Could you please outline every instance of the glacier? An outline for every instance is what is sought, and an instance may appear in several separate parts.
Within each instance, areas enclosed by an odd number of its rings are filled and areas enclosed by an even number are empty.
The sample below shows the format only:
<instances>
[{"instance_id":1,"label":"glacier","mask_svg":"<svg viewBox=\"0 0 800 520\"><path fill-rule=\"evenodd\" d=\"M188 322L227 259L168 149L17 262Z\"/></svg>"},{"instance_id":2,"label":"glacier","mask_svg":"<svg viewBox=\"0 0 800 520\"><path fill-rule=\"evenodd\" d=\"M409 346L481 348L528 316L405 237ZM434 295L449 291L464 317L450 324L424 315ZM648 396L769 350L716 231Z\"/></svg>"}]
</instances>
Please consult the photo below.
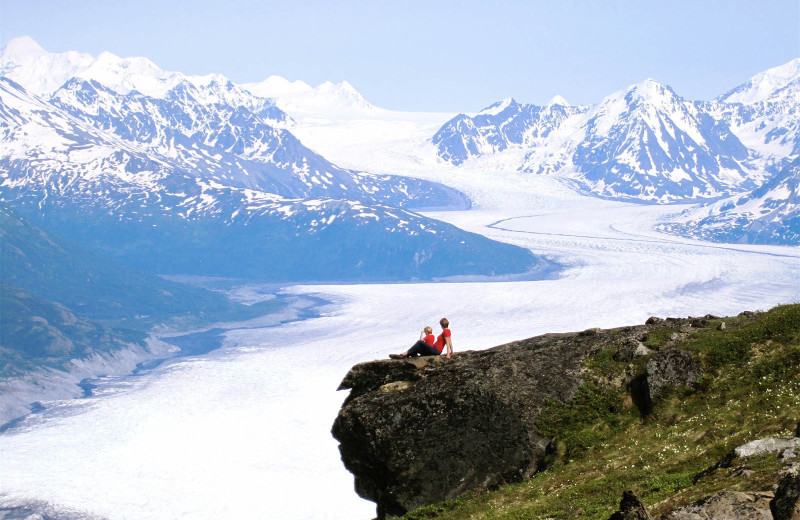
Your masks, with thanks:
<instances>
[{"instance_id":1,"label":"glacier","mask_svg":"<svg viewBox=\"0 0 800 520\"><path fill-rule=\"evenodd\" d=\"M323 295L329 302L316 318L269 328L229 328L222 348L207 355L180 359L134 377L96 381L99 395L77 400L44 403L46 409L2 434L5 475L0 488L3 505L43 502L108 518L262 518L371 518L373 505L357 497L352 487L352 477L342 466L328 428L344 397L334 389L352 364L385 356L413 341L412 331L445 315L451 320L456 350L481 349L535 334L642 323L648 316L725 315L800 300L800 287L786 282L797 278L800 253L796 248L746 245L719 245L657 233L651 227L675 207L649 206L585 198L553 185L554 179L540 178L536 192L541 203L512 211L499 208L435 214L466 229L550 254L568 268L554 279L532 281L288 286L282 294ZM498 195L530 201L529 196L508 191ZM300 498L313 490L314 501Z\"/></svg>"}]
</instances>

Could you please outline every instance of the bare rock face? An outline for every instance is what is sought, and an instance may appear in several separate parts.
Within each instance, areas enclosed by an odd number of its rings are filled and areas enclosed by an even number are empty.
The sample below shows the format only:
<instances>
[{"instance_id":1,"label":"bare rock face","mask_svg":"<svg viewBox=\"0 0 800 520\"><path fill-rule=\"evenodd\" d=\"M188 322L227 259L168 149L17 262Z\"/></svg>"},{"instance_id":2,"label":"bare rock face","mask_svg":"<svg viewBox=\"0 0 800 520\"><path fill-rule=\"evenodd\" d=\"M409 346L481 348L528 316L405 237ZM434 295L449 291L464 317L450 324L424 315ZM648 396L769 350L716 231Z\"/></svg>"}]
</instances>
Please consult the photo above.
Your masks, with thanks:
<instances>
[{"instance_id":1,"label":"bare rock face","mask_svg":"<svg viewBox=\"0 0 800 520\"><path fill-rule=\"evenodd\" d=\"M769 506L774 520L800 520L800 466L796 465L780 479L774 499L770 502Z\"/></svg>"},{"instance_id":2,"label":"bare rock face","mask_svg":"<svg viewBox=\"0 0 800 520\"><path fill-rule=\"evenodd\" d=\"M400 515L421 506L453 498L469 489L494 487L503 483L519 481L532 475L541 464L551 440L538 432L534 422L551 401L564 402L573 396L582 382L580 365L588 354L606 346L596 333L584 333L547 335L479 352L459 353L449 360L441 357L366 363L355 366L345 378L340 388L352 389L333 426L332 434L339 442L343 463L355 476L355 488L361 497L377 502L379 517Z\"/></svg>"},{"instance_id":3,"label":"bare rock face","mask_svg":"<svg viewBox=\"0 0 800 520\"><path fill-rule=\"evenodd\" d=\"M657 353L647 364L647 382L650 399L654 400L668 388L687 388L700 379L704 373L701 365L689 352L676 348L672 348Z\"/></svg>"},{"instance_id":4,"label":"bare rock face","mask_svg":"<svg viewBox=\"0 0 800 520\"><path fill-rule=\"evenodd\" d=\"M652 520L644 505L632 491L629 490L624 492L620 504L620 509L609 517L609 520Z\"/></svg>"},{"instance_id":5,"label":"bare rock face","mask_svg":"<svg viewBox=\"0 0 800 520\"><path fill-rule=\"evenodd\" d=\"M675 509L661 516L660 520L773 520L769 504L772 494L766 493L722 492L702 499L692 504Z\"/></svg>"}]
</instances>

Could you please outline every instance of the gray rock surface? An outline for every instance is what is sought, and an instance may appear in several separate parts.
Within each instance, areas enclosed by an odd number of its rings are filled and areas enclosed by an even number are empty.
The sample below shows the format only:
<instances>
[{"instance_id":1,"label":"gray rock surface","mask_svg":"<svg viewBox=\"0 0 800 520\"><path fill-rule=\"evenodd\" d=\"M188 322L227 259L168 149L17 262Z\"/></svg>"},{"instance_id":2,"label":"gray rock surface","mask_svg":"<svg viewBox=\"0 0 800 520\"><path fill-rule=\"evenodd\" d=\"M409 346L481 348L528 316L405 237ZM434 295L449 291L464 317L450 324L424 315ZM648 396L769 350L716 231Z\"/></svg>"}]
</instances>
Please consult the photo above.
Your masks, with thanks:
<instances>
[{"instance_id":1,"label":"gray rock surface","mask_svg":"<svg viewBox=\"0 0 800 520\"><path fill-rule=\"evenodd\" d=\"M773 520L770 510L769 502L772 497L771 493L722 492L702 499L691 504L673 510L661 516L659 520Z\"/></svg>"},{"instance_id":2,"label":"gray rock surface","mask_svg":"<svg viewBox=\"0 0 800 520\"><path fill-rule=\"evenodd\" d=\"M800 438L795 437L793 438L767 438L754 440L738 447L733 450L734 458L740 458L766 454L780 454L786 450L796 451L800 450Z\"/></svg>"},{"instance_id":3,"label":"gray rock surface","mask_svg":"<svg viewBox=\"0 0 800 520\"><path fill-rule=\"evenodd\" d=\"M648 361L646 369L648 391L651 400L656 400L667 388L687 388L700 379L704 373L701 365L689 352L676 348L672 348L661 351Z\"/></svg>"},{"instance_id":4,"label":"gray rock surface","mask_svg":"<svg viewBox=\"0 0 800 520\"><path fill-rule=\"evenodd\" d=\"M640 341L634 338L631 338L623 342L613 357L614 360L622 362L627 362L639 357L647 356L654 352L649 349Z\"/></svg>"},{"instance_id":5,"label":"gray rock surface","mask_svg":"<svg viewBox=\"0 0 800 520\"><path fill-rule=\"evenodd\" d=\"M774 498L769 505L774 520L800 520L800 465L794 465L794 467L783 476L779 482Z\"/></svg>"}]
</instances>

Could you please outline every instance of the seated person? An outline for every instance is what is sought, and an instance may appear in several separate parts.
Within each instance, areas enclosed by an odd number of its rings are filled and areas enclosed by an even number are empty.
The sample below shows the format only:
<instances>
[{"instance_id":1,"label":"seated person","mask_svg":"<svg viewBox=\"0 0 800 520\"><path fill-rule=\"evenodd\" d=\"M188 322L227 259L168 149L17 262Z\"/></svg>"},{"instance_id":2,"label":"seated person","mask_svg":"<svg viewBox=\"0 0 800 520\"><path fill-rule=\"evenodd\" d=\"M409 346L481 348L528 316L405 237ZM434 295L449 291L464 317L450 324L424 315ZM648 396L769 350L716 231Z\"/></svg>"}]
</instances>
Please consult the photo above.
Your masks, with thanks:
<instances>
[{"instance_id":1,"label":"seated person","mask_svg":"<svg viewBox=\"0 0 800 520\"><path fill-rule=\"evenodd\" d=\"M408 357L423 356L437 356L441 354L445 346L447 346L447 352L446 356L449 360L452 353L452 346L451 333L449 329L449 322L445 317L440 322L443 332L434 342L431 327L426 327L420 336L420 340L415 343L409 350L400 354L390 354L389 357L393 359L399 359Z\"/></svg>"}]
</instances>

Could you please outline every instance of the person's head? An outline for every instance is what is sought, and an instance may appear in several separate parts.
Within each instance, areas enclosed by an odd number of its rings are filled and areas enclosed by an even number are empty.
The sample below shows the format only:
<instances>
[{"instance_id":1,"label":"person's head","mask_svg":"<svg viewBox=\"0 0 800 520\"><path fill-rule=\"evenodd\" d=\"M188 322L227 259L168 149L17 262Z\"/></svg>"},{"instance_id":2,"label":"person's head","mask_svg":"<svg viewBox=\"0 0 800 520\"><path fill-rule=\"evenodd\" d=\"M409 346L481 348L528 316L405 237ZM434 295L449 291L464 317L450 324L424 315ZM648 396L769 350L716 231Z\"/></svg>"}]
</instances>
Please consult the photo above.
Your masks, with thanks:
<instances>
[{"instance_id":1,"label":"person's head","mask_svg":"<svg viewBox=\"0 0 800 520\"><path fill-rule=\"evenodd\" d=\"M424 332L427 334L432 334L432 328L430 326L426 326L424 329Z\"/></svg>"},{"instance_id":2,"label":"person's head","mask_svg":"<svg viewBox=\"0 0 800 520\"><path fill-rule=\"evenodd\" d=\"M449 320L448 322L447 318L442 318L439 323L443 329L445 329L449 328Z\"/></svg>"}]
</instances>

